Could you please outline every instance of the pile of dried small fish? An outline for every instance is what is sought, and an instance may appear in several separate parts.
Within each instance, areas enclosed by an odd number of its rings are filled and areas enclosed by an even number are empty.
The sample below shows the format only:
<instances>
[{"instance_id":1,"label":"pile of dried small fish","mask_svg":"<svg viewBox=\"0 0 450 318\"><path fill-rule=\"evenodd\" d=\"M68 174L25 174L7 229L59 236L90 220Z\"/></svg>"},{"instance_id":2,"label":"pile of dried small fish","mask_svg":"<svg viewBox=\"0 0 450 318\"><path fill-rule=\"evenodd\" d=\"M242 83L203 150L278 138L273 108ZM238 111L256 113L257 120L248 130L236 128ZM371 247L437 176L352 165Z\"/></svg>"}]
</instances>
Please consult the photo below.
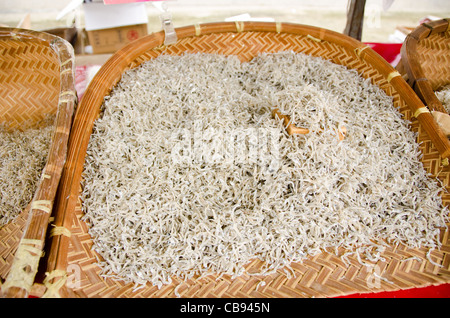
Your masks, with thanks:
<instances>
[{"instance_id":1,"label":"pile of dried small fish","mask_svg":"<svg viewBox=\"0 0 450 318\"><path fill-rule=\"evenodd\" d=\"M429 177L422 166L416 137L393 104L392 98L353 71L319 58L291 52L281 52L274 54L263 54L246 63L240 63L237 57L209 54L163 55L126 72L104 101L100 118L96 120L87 153L83 177L82 204L94 243L94 248L102 257L100 264L104 275L141 285L149 282L160 287L171 282L173 277L185 279L198 275L219 274L242 275L249 260L258 258L266 262L259 275L267 274L325 250L334 251L341 247L370 261L377 259L387 243L438 248L439 227L445 226L446 211L440 199L441 184ZM283 119L271 115L275 108L289 117L292 124L308 129L308 134L287 134ZM345 139L338 138L341 127L345 127Z\"/></svg>"}]
</instances>

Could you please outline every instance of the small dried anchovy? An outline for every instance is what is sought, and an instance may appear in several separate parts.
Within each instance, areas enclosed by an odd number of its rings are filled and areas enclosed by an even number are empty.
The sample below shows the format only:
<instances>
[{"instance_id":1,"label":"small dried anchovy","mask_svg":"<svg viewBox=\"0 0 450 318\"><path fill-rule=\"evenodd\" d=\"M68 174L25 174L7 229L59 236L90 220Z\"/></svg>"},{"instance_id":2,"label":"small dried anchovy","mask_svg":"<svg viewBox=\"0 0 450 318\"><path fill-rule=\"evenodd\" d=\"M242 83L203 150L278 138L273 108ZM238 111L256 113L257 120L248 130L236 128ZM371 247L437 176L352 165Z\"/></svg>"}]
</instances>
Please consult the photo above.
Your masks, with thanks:
<instances>
[{"instance_id":1,"label":"small dried anchovy","mask_svg":"<svg viewBox=\"0 0 450 318\"><path fill-rule=\"evenodd\" d=\"M291 52L281 52L274 54L262 54L248 63L240 63L237 57L208 54L188 54L181 56L160 56L124 73L122 79L104 100L101 117L96 120L87 153L83 176L82 205L94 243L93 248L103 257L100 265L105 275L141 286L149 282L159 287L172 282L173 277L188 279L195 275L226 274L236 277L245 273L245 264L258 257L266 263L258 274L267 274L328 249L345 248L350 253L356 253L363 263L378 259L386 243L403 243L411 247L439 247L439 227L445 226L447 212L440 199L441 185L427 175L420 161L420 150L413 134L387 94L354 71L322 59ZM272 111L276 106L295 126L308 128L307 135L285 133L283 120L272 117ZM336 138L341 126L346 128L345 140ZM271 139L273 149L261 142Z\"/></svg>"},{"instance_id":2,"label":"small dried anchovy","mask_svg":"<svg viewBox=\"0 0 450 318\"><path fill-rule=\"evenodd\" d=\"M0 125L0 228L15 220L32 199L37 187L41 173L46 163L52 135L53 131L53 124L54 116L49 116L32 127L27 128L23 131L18 129L10 132Z\"/></svg>"},{"instance_id":3,"label":"small dried anchovy","mask_svg":"<svg viewBox=\"0 0 450 318\"><path fill-rule=\"evenodd\" d=\"M435 94L439 101L443 104L444 108L447 112L448 113L450 113L450 85L448 85L437 91L436 90Z\"/></svg>"}]
</instances>

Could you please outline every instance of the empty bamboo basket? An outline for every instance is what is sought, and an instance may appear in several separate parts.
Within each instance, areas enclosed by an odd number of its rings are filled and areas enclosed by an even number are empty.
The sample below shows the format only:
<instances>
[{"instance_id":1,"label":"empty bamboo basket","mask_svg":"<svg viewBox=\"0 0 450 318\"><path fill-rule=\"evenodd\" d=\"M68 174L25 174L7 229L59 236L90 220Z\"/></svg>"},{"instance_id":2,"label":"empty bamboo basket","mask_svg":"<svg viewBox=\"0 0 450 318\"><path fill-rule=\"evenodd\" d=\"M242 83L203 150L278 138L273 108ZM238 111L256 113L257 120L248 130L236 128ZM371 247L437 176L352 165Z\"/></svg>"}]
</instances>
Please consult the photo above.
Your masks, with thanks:
<instances>
[{"instance_id":1,"label":"empty bamboo basket","mask_svg":"<svg viewBox=\"0 0 450 318\"><path fill-rule=\"evenodd\" d=\"M20 29L0 28L0 122L11 129L20 129L25 125L31 125L40 121L49 115L55 116L53 132L47 159L32 200L15 221L5 225L0 230L0 277L2 297L27 297L32 290L35 277L43 251L43 247L47 233L54 200L66 157L68 138L77 99L74 83L74 60L73 49L68 42L58 37L42 32Z\"/></svg>"},{"instance_id":2,"label":"empty bamboo basket","mask_svg":"<svg viewBox=\"0 0 450 318\"><path fill-rule=\"evenodd\" d=\"M442 19L440 20L424 23L419 26L410 33L406 38L401 50L401 60L397 68L430 111L434 111L446 113L448 112L436 95L435 92L450 84L450 28L449 19Z\"/></svg>"},{"instance_id":3,"label":"empty bamboo basket","mask_svg":"<svg viewBox=\"0 0 450 318\"><path fill-rule=\"evenodd\" d=\"M450 84L450 28L448 19L444 19L422 24L412 31L406 38L401 50L401 62L399 68L406 77L407 81L430 110L442 111L446 112L441 103L437 98L434 92L449 84Z\"/></svg>"},{"instance_id":4,"label":"empty bamboo basket","mask_svg":"<svg viewBox=\"0 0 450 318\"><path fill-rule=\"evenodd\" d=\"M410 249L404 246L392 246L383 253L383 260L376 263L377 273L373 273L360 263L355 256L349 256L349 264L345 263L337 256L324 252L308 259L300 264L292 264L292 277L282 270L261 279L247 274L234 279L226 275L214 275L204 278L190 279L178 286L179 281L160 288L149 284L135 291L133 285L100 276L100 269L96 263L98 255L91 249L93 243L88 231L88 226L82 219L80 195L82 174L87 148L95 120L99 115L104 98L120 79L123 72L162 54L180 55L184 53L213 53L238 56L241 61L248 61L262 52L269 53L290 50L320 57L355 70L365 78L369 78L393 98L394 104L411 124L413 130L417 132L423 155L423 165L428 172L440 178L449 190L449 170L442 165L442 159L449 155L448 141L444 141L429 112L423 112L425 106L397 71L370 48L358 41L338 33L319 28L287 23L241 22L212 23L176 28L177 42L170 45L164 45L165 34L161 31L137 40L115 53L102 67L90 83L76 113L69 142L68 157L55 207L55 226L65 228L65 235L54 236L50 238L47 263L46 296L57 297L284 297L330 297L358 293L396 290L444 283L450 281L449 235L447 230L442 232L441 238L443 249L430 251L426 249ZM262 265L258 259L248 265L249 271ZM450 198L447 192L442 197L444 204L448 205ZM375 280L378 284L370 284Z\"/></svg>"}]
</instances>

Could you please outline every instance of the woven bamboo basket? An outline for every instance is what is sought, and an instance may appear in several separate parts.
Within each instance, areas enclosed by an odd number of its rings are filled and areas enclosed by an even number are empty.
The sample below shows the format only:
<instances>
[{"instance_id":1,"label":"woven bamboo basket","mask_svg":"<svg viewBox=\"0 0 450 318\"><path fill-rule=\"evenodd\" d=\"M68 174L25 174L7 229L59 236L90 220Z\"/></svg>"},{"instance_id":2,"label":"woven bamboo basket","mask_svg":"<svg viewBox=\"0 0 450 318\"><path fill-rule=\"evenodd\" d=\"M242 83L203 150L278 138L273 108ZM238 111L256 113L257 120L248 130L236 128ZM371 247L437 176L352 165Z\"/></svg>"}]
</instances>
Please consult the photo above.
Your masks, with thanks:
<instances>
[{"instance_id":1,"label":"woven bamboo basket","mask_svg":"<svg viewBox=\"0 0 450 318\"><path fill-rule=\"evenodd\" d=\"M226 275L214 275L182 281L174 278L174 283L159 288L149 284L135 291L132 284L103 277L97 262L98 255L92 249L93 242L88 232L88 225L81 219L83 215L80 196L82 173L90 135L104 99L119 80L123 72L163 53L177 55L197 52L236 55L243 61L248 61L262 52L276 52L290 50L324 58L358 71L362 76L371 80L393 98L394 103L407 119L412 121L411 128L417 132L423 155L423 163L426 171L440 178L449 189L449 169L443 166L438 146L444 147L448 145L433 142L433 138L440 135L428 113L422 113L416 118L412 115L425 106L398 72L394 69L375 52L360 42L338 33L319 28L289 23L237 22L194 25L176 29L177 43L164 45L165 35L163 31L149 35L130 44L118 51L103 65L88 87L76 113L69 143L68 159L61 181L60 193L56 205L55 225L67 229L66 234L52 237L49 246L47 265L47 297L187 297L191 298L214 297L329 297L360 293L406 289L414 287L441 284L450 281L450 242L447 230L442 230L441 240L443 245L442 250L411 249L401 245L389 247L383 254L383 259L376 264L377 273L373 272L359 262L356 257L349 257L349 264L336 255L324 252L292 266L292 276L281 270L271 275L259 277L246 274L234 279ZM261 261L256 260L247 265L248 272L261 266ZM446 206L450 201L449 194L441 195Z\"/></svg>"},{"instance_id":2,"label":"woven bamboo basket","mask_svg":"<svg viewBox=\"0 0 450 318\"><path fill-rule=\"evenodd\" d=\"M401 61L398 68L408 82L427 107L431 110L443 112L447 112L434 93L450 83L450 28L449 19L443 19L422 24L412 31L406 38L401 50Z\"/></svg>"},{"instance_id":3,"label":"woven bamboo basket","mask_svg":"<svg viewBox=\"0 0 450 318\"><path fill-rule=\"evenodd\" d=\"M20 29L0 28L0 122L11 129L20 129L27 125L31 125L40 121L50 114L55 116L52 138L45 165L32 200L15 221L0 228L0 277L2 297L27 297L31 292L41 257L54 201L67 153L68 139L77 98L74 86L74 60L73 49L68 42L58 37L42 32Z\"/></svg>"}]
</instances>

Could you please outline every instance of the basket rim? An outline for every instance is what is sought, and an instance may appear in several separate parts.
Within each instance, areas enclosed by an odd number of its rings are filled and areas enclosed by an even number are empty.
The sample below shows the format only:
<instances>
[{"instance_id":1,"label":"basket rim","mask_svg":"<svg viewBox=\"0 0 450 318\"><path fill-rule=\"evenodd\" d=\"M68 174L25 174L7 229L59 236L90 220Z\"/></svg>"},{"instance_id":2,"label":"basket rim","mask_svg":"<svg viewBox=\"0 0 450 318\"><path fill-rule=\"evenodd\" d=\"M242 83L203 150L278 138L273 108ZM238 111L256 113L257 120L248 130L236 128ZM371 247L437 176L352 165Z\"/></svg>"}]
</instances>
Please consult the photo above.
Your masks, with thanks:
<instances>
[{"instance_id":1,"label":"basket rim","mask_svg":"<svg viewBox=\"0 0 450 318\"><path fill-rule=\"evenodd\" d=\"M396 77L396 69L369 46L347 35L319 27L287 22L273 22L248 21L244 22L213 22L191 25L175 28L178 40L203 35L228 32L262 32L289 33L309 36L316 40L332 42L355 51L359 58L366 60L376 67L380 72L397 91L404 92L403 97L410 108L413 114L417 114L417 118L421 121L444 161L450 157L450 142L444 134L434 118L429 112L424 112L425 106L423 102L409 85L401 76ZM148 50L157 47L164 49L164 41L165 35L164 30L144 36L124 46L110 57L96 74L88 86L80 103L80 108L84 108L84 104L97 104L109 91L111 87L117 83L120 77L116 75L112 82L105 81L112 79L107 75L117 73L117 69L125 68L136 58Z\"/></svg>"},{"instance_id":2,"label":"basket rim","mask_svg":"<svg viewBox=\"0 0 450 318\"><path fill-rule=\"evenodd\" d=\"M17 251L31 246L35 251L43 249L52 210L67 153L67 147L72 120L78 99L74 83L75 74L74 70L75 64L73 47L65 40L57 36L44 32L18 28L0 27L0 40L31 41L38 41L49 47L56 56L59 69L59 95L54 122L54 128L45 165L41 173L37 188L29 205L29 214L24 228L24 232L19 242ZM17 273L21 272L25 265L21 259L14 254L13 262L6 278L1 287L1 292L7 297L25 298L29 295L31 286L21 284L18 279L22 278ZM31 266L32 270L27 275L33 279L37 273L37 266ZM40 261L40 253L35 261Z\"/></svg>"},{"instance_id":3,"label":"basket rim","mask_svg":"<svg viewBox=\"0 0 450 318\"><path fill-rule=\"evenodd\" d=\"M138 57L150 49L164 49L164 30L148 35L126 45L111 56L95 75L86 90L75 113L72 132L69 138L69 147L67 160L61 181L60 201L56 207L55 225L71 230L72 220L79 195L82 172L90 134L92 133L93 125L104 97L120 79L122 72ZM399 92L413 114L425 106L411 88L395 69L377 53L368 46L357 40L337 32L317 27L293 23L275 22L209 22L211 23L198 24L175 28L178 40L210 34L220 33L260 32L289 33L311 37L316 40L333 42L355 52L358 57L377 68L381 75ZM66 270L68 263L67 257L70 240L68 236L60 235L51 238L49 255L46 272L51 273ZM450 157L450 143L440 141L443 135L430 113L422 113L416 117L429 130L429 134L437 144L441 153Z\"/></svg>"},{"instance_id":4,"label":"basket rim","mask_svg":"<svg viewBox=\"0 0 450 318\"><path fill-rule=\"evenodd\" d=\"M444 107L436 95L429 80L426 77L419 59L417 47L422 40L427 38L432 35L448 32L450 27L450 18L444 18L442 19L423 23L417 27L409 34L407 36L401 48L401 53L402 65L408 79L408 82L427 107L432 110L445 111Z\"/></svg>"}]
</instances>

